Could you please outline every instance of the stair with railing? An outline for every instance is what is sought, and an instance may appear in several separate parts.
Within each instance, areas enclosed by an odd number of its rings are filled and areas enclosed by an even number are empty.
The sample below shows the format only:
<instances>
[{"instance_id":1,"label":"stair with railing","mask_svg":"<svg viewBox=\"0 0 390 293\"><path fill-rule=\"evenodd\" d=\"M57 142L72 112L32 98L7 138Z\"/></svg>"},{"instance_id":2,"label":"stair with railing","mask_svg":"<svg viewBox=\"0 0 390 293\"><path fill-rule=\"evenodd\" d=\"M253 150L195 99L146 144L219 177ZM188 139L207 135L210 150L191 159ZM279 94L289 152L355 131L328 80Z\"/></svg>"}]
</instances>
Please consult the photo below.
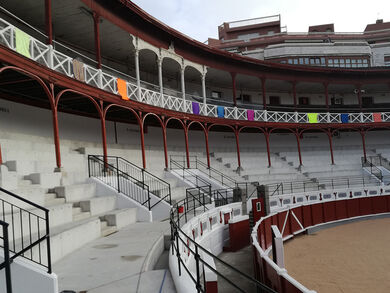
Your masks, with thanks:
<instances>
[{"instance_id":1,"label":"stair with railing","mask_svg":"<svg viewBox=\"0 0 390 293\"><path fill-rule=\"evenodd\" d=\"M7 292L12 292L12 287L19 288L15 281L22 282L24 278L35 277L39 274L43 275L52 273L52 265L50 237L49 210L22 197L0 187L0 225L1 229L0 238L0 247L4 250L0 257L3 261L0 265L0 272L5 268L5 277ZM12 278L15 284L11 282L11 264L18 258L23 258L24 262L20 261L12 267L15 271ZM29 272L28 276L24 275L20 275L20 266L27 268Z\"/></svg>"},{"instance_id":2,"label":"stair with railing","mask_svg":"<svg viewBox=\"0 0 390 293\"><path fill-rule=\"evenodd\" d=\"M171 189L170 184L147 171L128 161L123 158L115 156L88 155L88 168L89 176L97 179L101 181L105 184L117 190L118 193L121 193L151 210L163 201L167 202L170 206L171 202Z\"/></svg>"}]
</instances>

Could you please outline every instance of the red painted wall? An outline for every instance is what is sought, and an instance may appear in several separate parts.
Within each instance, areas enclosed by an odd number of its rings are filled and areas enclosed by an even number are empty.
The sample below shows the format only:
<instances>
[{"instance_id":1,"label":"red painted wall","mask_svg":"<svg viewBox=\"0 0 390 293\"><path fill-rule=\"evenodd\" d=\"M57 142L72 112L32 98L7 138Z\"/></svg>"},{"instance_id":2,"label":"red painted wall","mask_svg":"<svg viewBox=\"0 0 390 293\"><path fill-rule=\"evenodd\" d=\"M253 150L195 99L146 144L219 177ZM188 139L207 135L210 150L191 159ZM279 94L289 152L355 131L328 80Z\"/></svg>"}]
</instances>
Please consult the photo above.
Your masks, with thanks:
<instances>
[{"instance_id":1,"label":"red painted wall","mask_svg":"<svg viewBox=\"0 0 390 293\"><path fill-rule=\"evenodd\" d=\"M224 251L229 251L234 252L239 250L249 245L250 245L250 232L249 219L247 219L242 221L234 223L229 223L229 232L230 240L229 247L224 248Z\"/></svg>"},{"instance_id":2,"label":"red painted wall","mask_svg":"<svg viewBox=\"0 0 390 293\"><path fill-rule=\"evenodd\" d=\"M257 235L260 246L265 250L272 244L271 233L271 225L278 225L281 232L284 226L283 237L290 235L295 232L302 229L295 218L299 220L303 227L306 228L314 225L358 216L362 216L371 214L390 213L390 195L383 196L375 196L317 203L318 204L300 206L291 209L286 221L287 212L283 211L278 214L272 216L264 219L258 227ZM270 287L281 293L295 293L302 292L284 278L278 274L260 255L256 248L254 253L255 257L256 278Z\"/></svg>"}]
</instances>

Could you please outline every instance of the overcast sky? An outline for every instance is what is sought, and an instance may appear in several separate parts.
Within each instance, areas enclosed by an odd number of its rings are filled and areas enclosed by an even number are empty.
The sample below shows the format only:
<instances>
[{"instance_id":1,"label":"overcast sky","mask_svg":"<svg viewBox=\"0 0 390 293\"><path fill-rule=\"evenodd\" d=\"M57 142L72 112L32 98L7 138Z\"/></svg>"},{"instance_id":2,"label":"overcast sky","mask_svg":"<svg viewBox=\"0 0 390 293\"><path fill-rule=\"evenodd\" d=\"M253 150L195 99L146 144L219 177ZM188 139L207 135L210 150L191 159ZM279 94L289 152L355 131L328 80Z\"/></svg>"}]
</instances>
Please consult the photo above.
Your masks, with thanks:
<instances>
[{"instance_id":1,"label":"overcast sky","mask_svg":"<svg viewBox=\"0 0 390 293\"><path fill-rule=\"evenodd\" d=\"M159 0L135 0L134 3L159 20L185 34L202 42L206 41L208 37L218 38L217 27L224 22L280 14L283 26L287 26L288 32L306 32L309 25L334 23L336 32L362 32L368 23L373 23L379 18L390 21L390 0L327 0L323 1L313 0Z\"/></svg>"}]
</instances>

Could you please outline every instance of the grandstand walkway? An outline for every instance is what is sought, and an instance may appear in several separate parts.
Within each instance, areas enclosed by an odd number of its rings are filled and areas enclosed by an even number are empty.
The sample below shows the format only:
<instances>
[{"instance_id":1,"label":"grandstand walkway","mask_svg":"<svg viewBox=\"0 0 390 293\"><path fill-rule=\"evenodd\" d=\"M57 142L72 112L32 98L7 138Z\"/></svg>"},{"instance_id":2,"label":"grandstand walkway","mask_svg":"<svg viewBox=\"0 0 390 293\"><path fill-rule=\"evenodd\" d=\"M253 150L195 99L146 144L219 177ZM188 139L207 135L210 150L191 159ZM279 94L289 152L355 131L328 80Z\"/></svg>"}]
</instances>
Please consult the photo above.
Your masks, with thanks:
<instances>
[{"instance_id":1,"label":"grandstand walkway","mask_svg":"<svg viewBox=\"0 0 390 293\"><path fill-rule=\"evenodd\" d=\"M153 270L153 268L148 268L148 263L156 262L156 257L160 257L158 252L154 257L150 258L151 252L157 247L153 245L159 241L164 234L170 233L169 222L164 222L142 223L136 223L106 237L101 238L89 243L69 256L55 264L53 270L58 275L59 287L59 292L94 293L136 293L163 292L167 293L176 292L167 264L165 269Z\"/></svg>"}]
</instances>

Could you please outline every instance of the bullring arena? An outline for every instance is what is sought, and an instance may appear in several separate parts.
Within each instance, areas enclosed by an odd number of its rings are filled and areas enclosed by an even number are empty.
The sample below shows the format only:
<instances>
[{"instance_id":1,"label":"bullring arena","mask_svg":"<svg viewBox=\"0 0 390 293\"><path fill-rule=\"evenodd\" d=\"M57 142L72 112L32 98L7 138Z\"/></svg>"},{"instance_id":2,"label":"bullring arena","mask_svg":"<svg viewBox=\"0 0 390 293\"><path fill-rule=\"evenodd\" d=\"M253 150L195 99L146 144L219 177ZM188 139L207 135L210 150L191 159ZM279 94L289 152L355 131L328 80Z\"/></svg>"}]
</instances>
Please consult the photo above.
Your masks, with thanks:
<instances>
[{"instance_id":1,"label":"bullring arena","mask_svg":"<svg viewBox=\"0 0 390 293\"><path fill-rule=\"evenodd\" d=\"M164 24L130 1L86 0L2 1L0 15L0 292L8 293L235 292L293 293L298 292L387 292L390 285L390 260L388 255L390 202L390 63L390 23L379 20L360 33L335 33L332 25L309 27L308 33L288 33L277 16L225 23L218 27L220 38L201 43Z\"/></svg>"}]
</instances>

